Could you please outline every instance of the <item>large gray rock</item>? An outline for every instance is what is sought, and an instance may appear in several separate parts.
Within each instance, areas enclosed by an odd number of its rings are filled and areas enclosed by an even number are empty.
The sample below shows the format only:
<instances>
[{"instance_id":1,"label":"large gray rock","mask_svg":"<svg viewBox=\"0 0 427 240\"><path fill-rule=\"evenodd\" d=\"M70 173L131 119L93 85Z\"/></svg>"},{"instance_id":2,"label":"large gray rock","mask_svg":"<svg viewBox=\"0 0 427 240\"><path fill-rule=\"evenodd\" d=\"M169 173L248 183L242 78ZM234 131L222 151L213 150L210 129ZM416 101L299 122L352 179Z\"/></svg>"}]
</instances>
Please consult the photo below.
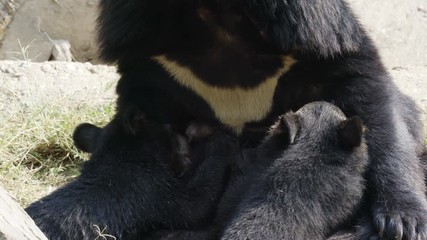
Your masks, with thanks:
<instances>
[{"instance_id":1,"label":"large gray rock","mask_svg":"<svg viewBox=\"0 0 427 240\"><path fill-rule=\"evenodd\" d=\"M427 0L412 0L408 1L394 0L348 0L360 20L378 46L384 62L386 66L399 88L405 93L412 97L420 107L424 114L425 123L427 124L427 19Z\"/></svg>"},{"instance_id":2,"label":"large gray rock","mask_svg":"<svg viewBox=\"0 0 427 240\"><path fill-rule=\"evenodd\" d=\"M0 51L0 60L9 59L14 59L27 60L41 62L49 60L51 58L55 40L68 40L71 45L71 52L76 61L90 61L96 58L95 23L97 15L97 0L22 0L5 34Z\"/></svg>"},{"instance_id":3,"label":"large gray rock","mask_svg":"<svg viewBox=\"0 0 427 240\"><path fill-rule=\"evenodd\" d=\"M10 23L16 10L16 1L12 0L0 0L0 41L2 40L5 34L6 29ZM0 45L1 47L1 43Z\"/></svg>"},{"instance_id":4,"label":"large gray rock","mask_svg":"<svg viewBox=\"0 0 427 240\"><path fill-rule=\"evenodd\" d=\"M351 6L372 37L379 47L382 56L386 66L390 68L404 66L427 66L427 0L410 0L406 1L398 0L348 0Z\"/></svg>"},{"instance_id":5,"label":"large gray rock","mask_svg":"<svg viewBox=\"0 0 427 240\"><path fill-rule=\"evenodd\" d=\"M47 239L35 223L28 215L19 205L5 190L0 187L0 240L47 240Z\"/></svg>"}]
</instances>

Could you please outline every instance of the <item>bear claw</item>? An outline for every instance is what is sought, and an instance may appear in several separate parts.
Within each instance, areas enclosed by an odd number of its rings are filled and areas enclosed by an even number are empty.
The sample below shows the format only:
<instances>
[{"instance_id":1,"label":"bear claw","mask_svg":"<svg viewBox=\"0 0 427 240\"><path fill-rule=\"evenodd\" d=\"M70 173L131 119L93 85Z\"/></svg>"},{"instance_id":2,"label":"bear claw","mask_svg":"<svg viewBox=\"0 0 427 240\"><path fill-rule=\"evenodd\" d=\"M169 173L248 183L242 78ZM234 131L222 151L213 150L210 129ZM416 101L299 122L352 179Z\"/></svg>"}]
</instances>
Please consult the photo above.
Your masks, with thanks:
<instances>
[{"instance_id":1,"label":"bear claw","mask_svg":"<svg viewBox=\"0 0 427 240\"><path fill-rule=\"evenodd\" d=\"M412 240L427 240L427 215L422 210L416 213L412 214L408 214L408 212L399 214L396 213L392 214L386 214L383 209L377 209L376 213L374 213L374 221L378 231L381 239L386 239L401 240L405 239ZM415 216L417 217L407 217L409 215Z\"/></svg>"}]
</instances>

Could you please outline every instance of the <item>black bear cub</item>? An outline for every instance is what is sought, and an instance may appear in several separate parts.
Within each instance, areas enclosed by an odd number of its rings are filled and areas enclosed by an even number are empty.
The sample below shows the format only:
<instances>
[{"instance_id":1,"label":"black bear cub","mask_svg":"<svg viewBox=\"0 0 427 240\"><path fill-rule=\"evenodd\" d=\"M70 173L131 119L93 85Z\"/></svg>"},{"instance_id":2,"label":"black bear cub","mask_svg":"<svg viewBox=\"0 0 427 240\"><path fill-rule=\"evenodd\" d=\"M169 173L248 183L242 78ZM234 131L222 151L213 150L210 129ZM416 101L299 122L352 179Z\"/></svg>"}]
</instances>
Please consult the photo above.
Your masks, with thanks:
<instances>
[{"instance_id":1,"label":"black bear cub","mask_svg":"<svg viewBox=\"0 0 427 240\"><path fill-rule=\"evenodd\" d=\"M87 123L77 126L74 135L75 145L85 151L92 153L89 161L85 162L80 175L77 179L29 206L26 210L49 239L54 240L97 239L101 233L105 236L112 236L116 239L141 239L147 231L155 229L179 229L200 228L211 221L220 197L224 190L229 170L230 159L237 151L238 143L230 139L231 135L223 131L217 132L207 139L200 152L207 154L199 159L204 159L195 170L182 177L178 176L173 165L177 160L174 151L174 134L161 125L145 120L143 115L135 108L130 107L125 117L117 116L102 129Z\"/></svg>"},{"instance_id":2,"label":"black bear cub","mask_svg":"<svg viewBox=\"0 0 427 240\"><path fill-rule=\"evenodd\" d=\"M214 223L208 231L177 231L173 232L163 231L152 234L150 239L227 239L240 240L279 239L305 240L310 239L325 239L343 226L350 223L363 202L365 187L364 173L368 164L368 151L364 138L362 121L357 117L347 119L340 109L330 103L322 102L315 102L306 105L294 113L290 112L281 116L261 145L253 150L245 149L237 160L233 162L229 184L219 204Z\"/></svg>"},{"instance_id":3,"label":"black bear cub","mask_svg":"<svg viewBox=\"0 0 427 240\"><path fill-rule=\"evenodd\" d=\"M362 203L365 189L364 173L368 164L368 150L363 136L364 128L360 119L356 117L347 119L342 111L336 106L326 102L314 102L304 106L294 113L290 112L280 117L279 121L271 128L269 135L256 151L256 154L248 154L251 162L244 181L239 180L235 182L235 186L231 185L223 198L222 203L233 202L238 198L239 202L231 217L223 228L222 239L290 239L294 240L317 239L325 239L338 228L349 222ZM226 211L219 211L218 217L227 216L230 209ZM245 189L244 193L235 194L236 189Z\"/></svg>"}]
</instances>

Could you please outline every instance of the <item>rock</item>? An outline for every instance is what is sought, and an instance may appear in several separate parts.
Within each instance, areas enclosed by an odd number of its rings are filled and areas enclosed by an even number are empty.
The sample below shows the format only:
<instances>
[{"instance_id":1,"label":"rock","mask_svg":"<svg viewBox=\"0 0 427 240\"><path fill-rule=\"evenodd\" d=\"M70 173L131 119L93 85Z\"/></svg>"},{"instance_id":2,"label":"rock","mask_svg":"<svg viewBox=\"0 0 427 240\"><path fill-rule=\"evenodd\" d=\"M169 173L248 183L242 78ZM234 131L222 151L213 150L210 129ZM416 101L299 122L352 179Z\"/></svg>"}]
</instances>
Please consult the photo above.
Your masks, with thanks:
<instances>
[{"instance_id":1,"label":"rock","mask_svg":"<svg viewBox=\"0 0 427 240\"><path fill-rule=\"evenodd\" d=\"M53 46L53 48L51 58L50 60L62 61L71 62L73 58L72 54L71 53L71 45L69 41L65 40L52 40Z\"/></svg>"},{"instance_id":2,"label":"rock","mask_svg":"<svg viewBox=\"0 0 427 240\"><path fill-rule=\"evenodd\" d=\"M12 0L0 0L0 40L2 40L4 36L5 32L5 31L7 27L11 21L15 12L16 8L15 2Z\"/></svg>"},{"instance_id":3,"label":"rock","mask_svg":"<svg viewBox=\"0 0 427 240\"><path fill-rule=\"evenodd\" d=\"M38 240L47 240L47 239L31 218L28 215L19 205L16 201L13 200L10 196L4 189L0 188L0 240L21 240L25 239Z\"/></svg>"},{"instance_id":4,"label":"rock","mask_svg":"<svg viewBox=\"0 0 427 240\"><path fill-rule=\"evenodd\" d=\"M52 58L52 54L56 51L55 46L55 39L63 39L68 41L71 45L71 53L77 61L90 61L96 59L96 52L95 25L97 14L97 5L96 1L81 0L21 0L22 2L16 12L7 30L0 49L0 59L10 59L29 60L39 62L47 61ZM61 59L69 59L70 57L68 53L62 55ZM59 52L65 49L62 45ZM10 0L0 0L1 1L12 1ZM18 43L18 39L21 45Z\"/></svg>"},{"instance_id":5,"label":"rock","mask_svg":"<svg viewBox=\"0 0 427 240\"><path fill-rule=\"evenodd\" d=\"M425 123L427 124L427 71L427 66L407 66L398 68L400 67L393 68L390 72L395 82L401 90L404 93L412 97L416 102L423 112L424 118ZM426 126L427 131L427 125Z\"/></svg>"},{"instance_id":6,"label":"rock","mask_svg":"<svg viewBox=\"0 0 427 240\"><path fill-rule=\"evenodd\" d=\"M379 0L375 1L365 0L348 0L348 1L361 22L365 27L378 47L386 67L389 71L398 87L406 94L412 97L420 107L424 114L425 123L427 124L427 40L427 15L425 11L427 8L427 0L414 0L402 2L401 0Z\"/></svg>"},{"instance_id":7,"label":"rock","mask_svg":"<svg viewBox=\"0 0 427 240\"><path fill-rule=\"evenodd\" d=\"M378 0L374 1L368 0L348 0L349 3L376 43L380 48L380 52L387 67L391 68L398 66L423 66L427 65L427 55L426 51L427 47L427 14L423 11L427 9L427 0L412 0L408 1L394 0Z\"/></svg>"}]
</instances>

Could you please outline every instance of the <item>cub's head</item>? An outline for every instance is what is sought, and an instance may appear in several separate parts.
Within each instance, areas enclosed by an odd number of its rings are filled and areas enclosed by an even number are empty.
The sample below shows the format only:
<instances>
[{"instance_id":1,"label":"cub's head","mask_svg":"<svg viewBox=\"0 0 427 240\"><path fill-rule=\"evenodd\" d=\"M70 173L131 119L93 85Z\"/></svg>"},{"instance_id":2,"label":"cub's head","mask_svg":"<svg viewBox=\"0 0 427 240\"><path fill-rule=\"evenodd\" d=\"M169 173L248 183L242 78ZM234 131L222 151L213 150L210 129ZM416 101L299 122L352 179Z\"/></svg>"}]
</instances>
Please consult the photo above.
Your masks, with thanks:
<instances>
[{"instance_id":1,"label":"cub's head","mask_svg":"<svg viewBox=\"0 0 427 240\"><path fill-rule=\"evenodd\" d=\"M367 160L367 148L364 138L364 127L360 118L356 116L347 119L341 110L333 104L325 102L313 102L304 106L295 113L289 112L281 116L277 122L271 128L269 134L261 146L265 154L277 156L285 156L290 159L313 159L327 163L341 163L354 160L366 164Z\"/></svg>"},{"instance_id":2,"label":"cub's head","mask_svg":"<svg viewBox=\"0 0 427 240\"><path fill-rule=\"evenodd\" d=\"M176 134L165 126L151 121L146 120L142 112L136 107L129 107L124 114L117 115L105 126L101 128L89 123L83 123L76 127L73 134L74 143L77 148L85 152L91 153L91 161L98 161L131 162L147 164L161 164L165 166L170 167L180 175L184 174L190 166L189 158L185 155L186 146L182 139Z\"/></svg>"}]
</instances>

